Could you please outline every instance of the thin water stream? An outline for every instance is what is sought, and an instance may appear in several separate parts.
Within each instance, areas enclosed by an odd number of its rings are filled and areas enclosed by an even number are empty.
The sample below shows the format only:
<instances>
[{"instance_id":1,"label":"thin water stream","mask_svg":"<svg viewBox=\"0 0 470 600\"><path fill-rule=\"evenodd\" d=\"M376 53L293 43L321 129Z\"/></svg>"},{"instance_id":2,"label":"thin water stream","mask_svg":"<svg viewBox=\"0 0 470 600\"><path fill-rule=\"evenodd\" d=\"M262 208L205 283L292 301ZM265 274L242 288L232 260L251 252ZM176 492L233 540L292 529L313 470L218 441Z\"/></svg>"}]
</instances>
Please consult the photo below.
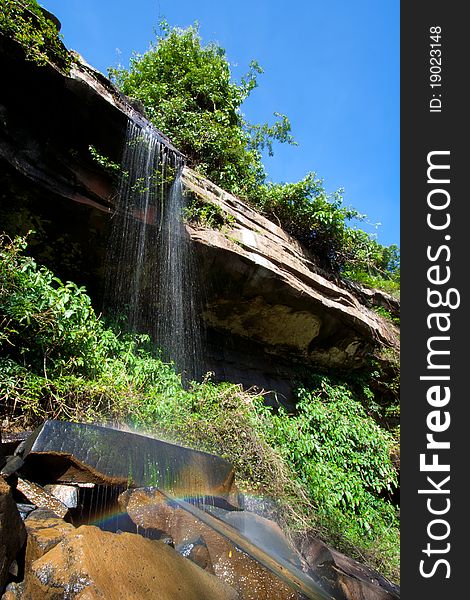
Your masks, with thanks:
<instances>
[{"instance_id":1,"label":"thin water stream","mask_svg":"<svg viewBox=\"0 0 470 600\"><path fill-rule=\"evenodd\" d=\"M107 310L120 320L125 319L127 329L134 332L149 333L161 350L165 360L174 362L176 369L186 381L203 376L203 368L197 270L191 242L183 221L185 198L180 176L184 162L180 155L169 149L151 127L141 127L129 120L122 161L122 168L113 218L107 259L105 301Z\"/></svg>"},{"instance_id":2,"label":"thin water stream","mask_svg":"<svg viewBox=\"0 0 470 600\"><path fill-rule=\"evenodd\" d=\"M159 262L160 266L158 288L160 298L157 337L167 360L173 360L178 370L182 372L185 379L192 377L200 378L202 374L202 350L199 312L200 314L198 280L195 257L189 236L184 225L183 216L185 201L181 179L182 164L178 164L175 178L162 208L161 229L158 250Z\"/></svg>"}]
</instances>

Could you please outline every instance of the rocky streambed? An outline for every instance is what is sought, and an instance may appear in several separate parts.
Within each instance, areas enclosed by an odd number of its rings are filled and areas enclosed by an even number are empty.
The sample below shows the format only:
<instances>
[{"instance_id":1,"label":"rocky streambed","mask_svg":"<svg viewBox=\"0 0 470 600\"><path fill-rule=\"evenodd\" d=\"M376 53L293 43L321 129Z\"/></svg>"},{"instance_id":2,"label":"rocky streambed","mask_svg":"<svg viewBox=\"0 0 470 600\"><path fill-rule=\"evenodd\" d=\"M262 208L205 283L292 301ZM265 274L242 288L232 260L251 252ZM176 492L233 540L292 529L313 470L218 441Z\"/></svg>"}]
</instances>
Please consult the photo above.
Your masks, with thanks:
<instances>
[{"instance_id":1,"label":"rocky streambed","mask_svg":"<svg viewBox=\"0 0 470 600\"><path fill-rule=\"evenodd\" d=\"M279 525L264 516L261 502L256 513L248 510L248 502L235 486L233 468L223 459L140 435L96 426L48 421L34 432L13 439L5 436L1 445L0 508L0 581L2 600L82 598L150 598L188 600L234 599L247 600L358 599L391 600L399 597L399 590L378 574L327 547L316 537L305 535L296 546L284 534Z\"/></svg>"}]
</instances>

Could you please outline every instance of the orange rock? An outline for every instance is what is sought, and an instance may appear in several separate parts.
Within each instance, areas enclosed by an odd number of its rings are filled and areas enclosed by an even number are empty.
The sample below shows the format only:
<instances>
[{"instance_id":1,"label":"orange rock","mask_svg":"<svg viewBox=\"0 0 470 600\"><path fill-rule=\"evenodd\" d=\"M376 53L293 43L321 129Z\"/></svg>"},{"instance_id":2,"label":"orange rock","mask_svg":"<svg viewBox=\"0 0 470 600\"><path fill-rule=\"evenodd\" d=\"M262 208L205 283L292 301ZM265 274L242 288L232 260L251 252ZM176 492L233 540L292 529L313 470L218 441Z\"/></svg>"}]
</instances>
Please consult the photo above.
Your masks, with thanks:
<instances>
[{"instance_id":1,"label":"orange rock","mask_svg":"<svg viewBox=\"0 0 470 600\"><path fill-rule=\"evenodd\" d=\"M94 526L81 526L62 540L58 545L33 563L28 578L24 597L28 600L60 600L64 598L85 600L156 600L238 600L238 595L232 588L179 555L175 550L162 542L146 539L138 535L128 533L116 534L102 531Z\"/></svg>"},{"instance_id":2,"label":"orange rock","mask_svg":"<svg viewBox=\"0 0 470 600\"><path fill-rule=\"evenodd\" d=\"M52 511L45 509L37 509L31 513L25 521L26 530L28 535L27 540L26 555L25 562L27 567L54 547L68 534L75 531L75 527L55 515Z\"/></svg>"}]
</instances>

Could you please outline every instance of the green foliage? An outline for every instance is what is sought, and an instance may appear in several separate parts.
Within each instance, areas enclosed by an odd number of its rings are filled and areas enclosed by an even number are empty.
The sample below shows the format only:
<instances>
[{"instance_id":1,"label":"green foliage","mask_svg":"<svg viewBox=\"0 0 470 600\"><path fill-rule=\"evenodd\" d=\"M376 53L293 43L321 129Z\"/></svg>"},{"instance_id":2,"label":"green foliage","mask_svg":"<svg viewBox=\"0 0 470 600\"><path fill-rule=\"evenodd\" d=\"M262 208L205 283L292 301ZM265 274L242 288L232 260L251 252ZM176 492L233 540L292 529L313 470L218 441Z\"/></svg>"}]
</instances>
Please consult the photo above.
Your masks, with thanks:
<instances>
[{"instance_id":1,"label":"green foliage","mask_svg":"<svg viewBox=\"0 0 470 600\"><path fill-rule=\"evenodd\" d=\"M362 284L367 287L381 290L398 299L400 298L400 282L399 275L393 278L369 275L363 268L358 268L354 270L349 270L344 274L347 278Z\"/></svg>"},{"instance_id":2,"label":"green foliage","mask_svg":"<svg viewBox=\"0 0 470 600\"><path fill-rule=\"evenodd\" d=\"M376 287L394 295L398 295L400 287L400 250L396 245L382 246L371 236L360 230L356 229L349 232L348 246L353 249L350 258L343 271L344 276L372 287Z\"/></svg>"},{"instance_id":3,"label":"green foliage","mask_svg":"<svg viewBox=\"0 0 470 600\"><path fill-rule=\"evenodd\" d=\"M218 453L233 462L241 489L274 497L282 504L288 526L298 530L314 528L328 541L344 551L363 557L393 579L397 579L398 537L396 511L385 498L398 481L390 457L395 441L374 423L348 388L323 377L317 377L309 388L300 390L297 414L289 415L281 408L277 413L264 405L263 397L245 392L235 384L215 384L208 380L185 387L171 365L164 363L145 335L117 333L118 323L111 330L96 315L84 290L69 282L61 283L52 273L23 254L26 244L22 237L12 242L4 237L0 250L0 398L1 416L10 426L31 427L47 418L129 425L204 450Z\"/></svg>"},{"instance_id":4,"label":"green foliage","mask_svg":"<svg viewBox=\"0 0 470 600\"><path fill-rule=\"evenodd\" d=\"M13 38L23 46L27 59L36 62L39 66L51 62L65 72L69 72L73 59L61 42L56 25L48 18L35 0L2 0L0 15L0 31L7 36Z\"/></svg>"},{"instance_id":5,"label":"green foliage","mask_svg":"<svg viewBox=\"0 0 470 600\"><path fill-rule=\"evenodd\" d=\"M379 427L368 414L346 386L332 383L327 377L317 377L317 383L313 390L298 389L297 413L289 417L283 409L266 421L266 438L284 457L306 487L311 498L321 525L329 531L331 536L340 535L343 541L370 553L375 545L376 558L384 552L388 556L386 562L392 561L398 567L398 514L396 508L386 499L398 484L397 474L391 458L395 443L394 437Z\"/></svg>"},{"instance_id":6,"label":"green foliage","mask_svg":"<svg viewBox=\"0 0 470 600\"><path fill-rule=\"evenodd\" d=\"M275 140L293 143L288 118L277 113L278 121L274 124L253 125L246 122L239 107L257 85L257 75L263 71L254 60L240 83L233 82L224 50L215 44L202 45L196 25L185 29L170 29L167 24L162 23L162 34L145 54L132 56L129 70L122 68L110 69L110 76L125 94L142 102L151 121L162 131L171 137L172 141L190 160L200 172L229 191L246 196L265 180L265 174L261 159L261 152L265 147L272 153L272 144Z\"/></svg>"},{"instance_id":7,"label":"green foliage","mask_svg":"<svg viewBox=\"0 0 470 600\"><path fill-rule=\"evenodd\" d=\"M346 221L353 218L364 218L356 210L342 206L341 190L329 195L325 192L322 180L318 179L314 173L309 173L300 182L277 184L269 183L260 187L256 200L256 204L264 213L278 221L286 230L314 253L323 267L339 270L350 256L352 249L347 247L346 242L350 229L346 225Z\"/></svg>"},{"instance_id":8,"label":"green foliage","mask_svg":"<svg viewBox=\"0 0 470 600\"><path fill-rule=\"evenodd\" d=\"M110 159L102 154L92 145L90 145L89 149L92 159L106 171L111 175L115 177L120 175L122 173L122 169L121 165L114 162Z\"/></svg>"},{"instance_id":9,"label":"green foliage","mask_svg":"<svg viewBox=\"0 0 470 600\"><path fill-rule=\"evenodd\" d=\"M397 486L397 476L390 458L390 448L393 441L392 437L367 416L360 403L355 400L347 387L333 384L326 378L321 378L314 392L300 389L296 416L288 418L283 409L272 419L274 424L273 435L279 446L315 496L318 505L322 511L335 511L346 515L356 514L356 521L366 534L376 525L378 517L387 518L392 525L395 517L394 511L379 500L379 495L385 492L391 492L392 486Z\"/></svg>"},{"instance_id":10,"label":"green foliage","mask_svg":"<svg viewBox=\"0 0 470 600\"><path fill-rule=\"evenodd\" d=\"M233 216L227 213L217 205L211 202L205 201L196 196L192 195L187 205L184 210L184 219L188 222L202 227L220 230L225 226L229 226L234 223L235 220Z\"/></svg>"},{"instance_id":11,"label":"green foliage","mask_svg":"<svg viewBox=\"0 0 470 600\"><path fill-rule=\"evenodd\" d=\"M0 348L4 354L36 373L67 373L71 372L94 373L99 367L109 346L114 342L94 313L91 302L84 289L71 282L63 283L44 267L38 267L33 259L22 254L26 246L25 238L19 238L12 242L2 237L0 249L0 319L2 323L2 329L0 333Z\"/></svg>"},{"instance_id":12,"label":"green foliage","mask_svg":"<svg viewBox=\"0 0 470 600\"><path fill-rule=\"evenodd\" d=\"M263 151L267 150L269 156L274 156L273 146L273 142L288 143L292 145L298 145L290 133L291 129L290 121L287 116L275 111L274 116L281 120L276 121L272 126L267 123L261 124L253 124L245 122L245 127L250 136L248 144L248 149L258 151Z\"/></svg>"},{"instance_id":13,"label":"green foliage","mask_svg":"<svg viewBox=\"0 0 470 600\"><path fill-rule=\"evenodd\" d=\"M110 69L110 76L124 93L142 102L150 119L161 130L186 154L199 172L227 190L248 200L254 207L276 221L316 256L319 265L375 287L397 289L399 276L399 259L397 246L383 247L370 235L346 224L352 219L364 219L357 211L342 205L342 189L328 195L313 172L297 183L268 183L262 160L262 151L272 155L274 142L295 144L288 117L275 112L277 120L273 125L248 123L240 111L242 104L257 85L257 77L263 71L253 60L247 75L238 83L232 81L230 69L224 50L215 44L202 45L196 26L185 29L170 29L165 22L161 35L144 55L133 55L129 69L122 68Z\"/></svg>"},{"instance_id":14,"label":"green foliage","mask_svg":"<svg viewBox=\"0 0 470 600\"><path fill-rule=\"evenodd\" d=\"M399 326L400 324L400 318L395 316L389 311L385 308L381 306L374 306L373 309L377 314Z\"/></svg>"},{"instance_id":15,"label":"green foliage","mask_svg":"<svg viewBox=\"0 0 470 600\"><path fill-rule=\"evenodd\" d=\"M387 247L381 245L370 234L346 224L353 219L363 221L366 217L355 209L343 205L342 189L330 194L325 191L322 180L317 178L315 173L309 173L297 183L268 183L260 186L254 198L254 203L263 213L277 221L281 226L314 254L322 267L340 272L345 276L368 285L374 283L374 287L396 290L399 286L400 260L398 247L394 245Z\"/></svg>"}]
</instances>

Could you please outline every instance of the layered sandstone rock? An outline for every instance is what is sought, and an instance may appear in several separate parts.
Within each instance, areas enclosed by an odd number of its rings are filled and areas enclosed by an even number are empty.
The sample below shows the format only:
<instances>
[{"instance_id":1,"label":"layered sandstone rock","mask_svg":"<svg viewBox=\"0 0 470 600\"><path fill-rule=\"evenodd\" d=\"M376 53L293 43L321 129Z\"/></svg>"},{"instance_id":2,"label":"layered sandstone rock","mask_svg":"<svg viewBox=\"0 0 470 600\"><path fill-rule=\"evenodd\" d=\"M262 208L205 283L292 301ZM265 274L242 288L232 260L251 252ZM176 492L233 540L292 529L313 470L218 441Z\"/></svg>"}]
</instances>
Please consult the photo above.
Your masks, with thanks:
<instances>
[{"instance_id":1,"label":"layered sandstone rock","mask_svg":"<svg viewBox=\"0 0 470 600\"><path fill-rule=\"evenodd\" d=\"M395 327L372 310L372 303L396 306L396 301L386 294L362 292L360 286L353 288L332 275L320 271L298 242L271 221L259 214L245 203L186 168L183 173L184 186L202 200L215 205L228 217L228 225L218 230L188 227L191 237L200 248L205 280L210 282L213 293L205 309L205 321L208 326L223 331L232 336L256 341L270 354L292 355L302 363L348 368L362 366L378 345L398 349L398 333Z\"/></svg>"}]
</instances>

